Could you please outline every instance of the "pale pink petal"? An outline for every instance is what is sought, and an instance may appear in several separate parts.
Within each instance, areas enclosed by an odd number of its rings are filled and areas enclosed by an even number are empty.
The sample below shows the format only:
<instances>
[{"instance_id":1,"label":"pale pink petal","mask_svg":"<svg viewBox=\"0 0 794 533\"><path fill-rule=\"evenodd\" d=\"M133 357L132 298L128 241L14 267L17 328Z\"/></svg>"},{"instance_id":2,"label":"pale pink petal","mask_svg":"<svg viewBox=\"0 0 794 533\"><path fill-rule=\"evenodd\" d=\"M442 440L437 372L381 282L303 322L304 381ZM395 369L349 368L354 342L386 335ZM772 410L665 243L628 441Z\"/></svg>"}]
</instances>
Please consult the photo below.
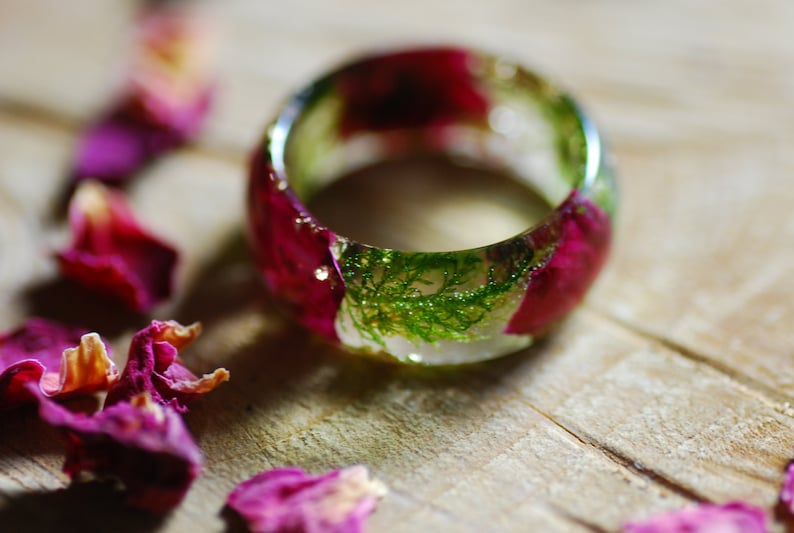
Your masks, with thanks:
<instances>
[{"instance_id":1,"label":"pale pink petal","mask_svg":"<svg viewBox=\"0 0 794 533\"><path fill-rule=\"evenodd\" d=\"M35 400L27 387L31 384L37 385L39 392L48 397L65 397L105 390L118 379L119 373L110 356L110 349L97 334L43 319L32 318L28 320L15 330L0 334L0 410L17 406Z\"/></svg>"},{"instance_id":2,"label":"pale pink petal","mask_svg":"<svg viewBox=\"0 0 794 533\"><path fill-rule=\"evenodd\" d=\"M195 9L159 6L145 11L139 20L136 29L128 80L123 93L109 111L87 128L79 141L73 174L75 182L90 179L116 183L126 181L150 161L194 139L204 125L215 95L214 71L216 42L214 27L211 19Z\"/></svg>"},{"instance_id":3,"label":"pale pink petal","mask_svg":"<svg viewBox=\"0 0 794 533\"><path fill-rule=\"evenodd\" d=\"M357 465L316 476L309 474L298 468L283 468L266 471L238 485L228 497L227 504L245 519L251 531L258 532L284 533L298 531L308 533L358 533L363 531L367 517L375 510L378 502L386 493L385 485L370 478L367 467Z\"/></svg>"},{"instance_id":4,"label":"pale pink petal","mask_svg":"<svg viewBox=\"0 0 794 533\"><path fill-rule=\"evenodd\" d=\"M630 522L624 525L624 530L629 533L767 533L765 513L761 509L743 502L732 502L722 505L706 504L657 515L642 521Z\"/></svg>"}]
</instances>

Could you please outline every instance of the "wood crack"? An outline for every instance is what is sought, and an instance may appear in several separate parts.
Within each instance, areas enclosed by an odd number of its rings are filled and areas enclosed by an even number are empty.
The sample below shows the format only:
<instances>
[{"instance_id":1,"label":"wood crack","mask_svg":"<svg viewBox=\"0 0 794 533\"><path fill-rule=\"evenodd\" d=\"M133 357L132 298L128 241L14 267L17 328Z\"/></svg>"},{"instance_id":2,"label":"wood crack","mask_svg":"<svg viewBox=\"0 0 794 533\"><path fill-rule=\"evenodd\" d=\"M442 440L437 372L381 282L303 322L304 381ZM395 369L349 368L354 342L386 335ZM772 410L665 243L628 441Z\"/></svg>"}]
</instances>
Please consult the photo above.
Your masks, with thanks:
<instances>
[{"instance_id":1,"label":"wood crack","mask_svg":"<svg viewBox=\"0 0 794 533\"><path fill-rule=\"evenodd\" d=\"M688 487L683 486L674 480L655 470L647 467L617 450L601 442L593 441L580 434L554 418L551 414L544 411L526 399L519 396L519 400L584 446L596 450L610 461L637 476L650 481L685 499L697 502L704 502L711 501L706 496Z\"/></svg>"},{"instance_id":2,"label":"wood crack","mask_svg":"<svg viewBox=\"0 0 794 533\"><path fill-rule=\"evenodd\" d=\"M599 317L608 321L637 336L650 341L678 354L691 361L704 365L736 382L757 399L781 414L794 418L794 411L790 406L794 398L724 363L712 356L700 352L670 338L656 334L600 309L588 305L586 309Z\"/></svg>"},{"instance_id":3,"label":"wood crack","mask_svg":"<svg viewBox=\"0 0 794 533\"><path fill-rule=\"evenodd\" d=\"M585 529L594 533L609 533L609 530L573 514L568 510L556 505L547 502L553 511L565 519Z\"/></svg>"}]
</instances>

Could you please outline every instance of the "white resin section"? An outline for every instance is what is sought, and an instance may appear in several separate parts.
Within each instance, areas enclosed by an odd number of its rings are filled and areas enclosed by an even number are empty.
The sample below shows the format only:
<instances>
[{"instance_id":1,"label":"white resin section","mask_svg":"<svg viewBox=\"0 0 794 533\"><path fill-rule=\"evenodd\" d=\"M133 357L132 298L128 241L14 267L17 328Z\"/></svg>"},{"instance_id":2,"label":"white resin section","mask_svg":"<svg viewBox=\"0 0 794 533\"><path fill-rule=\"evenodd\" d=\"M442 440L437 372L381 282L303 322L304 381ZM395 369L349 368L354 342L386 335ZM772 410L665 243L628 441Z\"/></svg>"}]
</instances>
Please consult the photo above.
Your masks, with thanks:
<instances>
[{"instance_id":1,"label":"white resin section","mask_svg":"<svg viewBox=\"0 0 794 533\"><path fill-rule=\"evenodd\" d=\"M353 324L348 313L339 312L336 319L335 328L341 342L347 348L368 353L386 353L406 363L436 365L472 363L492 359L518 351L531 345L533 339L531 335L510 335L502 333L506 325L506 321L492 321L490 331L481 332L491 337L470 342L446 340L430 343L424 342L414 343L401 336L384 337L385 347L362 337Z\"/></svg>"}]
</instances>

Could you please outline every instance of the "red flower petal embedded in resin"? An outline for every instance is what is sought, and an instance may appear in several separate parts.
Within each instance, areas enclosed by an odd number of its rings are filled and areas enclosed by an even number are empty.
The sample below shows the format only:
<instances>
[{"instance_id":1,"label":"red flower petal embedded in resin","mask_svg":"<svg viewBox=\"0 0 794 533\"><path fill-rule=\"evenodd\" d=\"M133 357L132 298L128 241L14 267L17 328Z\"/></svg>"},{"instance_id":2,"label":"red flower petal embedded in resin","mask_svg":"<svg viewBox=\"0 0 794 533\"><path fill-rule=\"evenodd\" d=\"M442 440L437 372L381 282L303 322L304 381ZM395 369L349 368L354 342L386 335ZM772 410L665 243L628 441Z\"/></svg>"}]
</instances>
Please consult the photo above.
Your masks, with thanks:
<instances>
[{"instance_id":1,"label":"red flower petal embedded in resin","mask_svg":"<svg viewBox=\"0 0 794 533\"><path fill-rule=\"evenodd\" d=\"M187 369L178 356L178 352L197 338L201 331L201 326L197 323L188 326L184 326L174 321L153 321L150 326L140 331L133 337L130 347L127 364L119 381L112 386L108 392L105 403L106 407L128 400L146 391L156 403L169 405L178 411L183 412L187 411L187 405L229 379L228 370L221 368L199 378Z\"/></svg>"},{"instance_id":2,"label":"red flower petal embedded in resin","mask_svg":"<svg viewBox=\"0 0 794 533\"><path fill-rule=\"evenodd\" d=\"M308 533L358 533L363 531L367 517L375 510L378 502L386 493L385 485L376 480L371 479L365 466L357 465L317 476L310 475L298 468L280 468L264 472L238 485L228 497L227 504L247 521L250 530L254 532L285 533L298 531Z\"/></svg>"},{"instance_id":3,"label":"red flower petal embedded in resin","mask_svg":"<svg viewBox=\"0 0 794 533\"><path fill-rule=\"evenodd\" d=\"M68 439L64 470L71 478L82 472L89 472L97 476L115 476L125 485L128 504L151 512L162 513L173 509L182 499L201 469L202 455L179 414L168 406L161 406L153 402L148 394L144 393L126 402L117 404L91 416L75 413L45 398L41 398L39 410L42 419L63 431Z\"/></svg>"},{"instance_id":4,"label":"red flower petal embedded in resin","mask_svg":"<svg viewBox=\"0 0 794 533\"><path fill-rule=\"evenodd\" d=\"M256 256L256 262L268 288L278 301L288 307L301 323L331 340L338 340L334 325L334 321L345 292L344 285L335 259L329 249L335 237L331 231L319 225L315 219L301 208L300 203L289 188L280 189L278 180L271 166L263 155L257 153L253 161L249 195L249 214L252 231L250 236Z\"/></svg>"},{"instance_id":5,"label":"red flower petal embedded in resin","mask_svg":"<svg viewBox=\"0 0 794 533\"><path fill-rule=\"evenodd\" d=\"M34 385L43 396L60 398L90 393L106 389L118 379L118 371L110 356L110 350L99 335L58 323L36 318L28 320L15 330L0 334L0 411L36 400L28 388Z\"/></svg>"},{"instance_id":6,"label":"red flower petal embedded in resin","mask_svg":"<svg viewBox=\"0 0 794 533\"><path fill-rule=\"evenodd\" d=\"M624 525L624 530L628 533L714 533L718 532L767 533L765 513L761 509L742 502L732 502L722 505L706 504L658 515L642 521L631 522Z\"/></svg>"},{"instance_id":7,"label":"red flower petal embedded in resin","mask_svg":"<svg viewBox=\"0 0 794 533\"><path fill-rule=\"evenodd\" d=\"M141 228L122 194L108 189L94 182L87 182L80 185L71 201L69 209L69 222L73 240L69 248L58 253L59 266L63 275L87 287L119 299L134 311L145 312L171 295L174 271L177 261L176 249Z\"/></svg>"},{"instance_id":8,"label":"red flower petal embedded in resin","mask_svg":"<svg viewBox=\"0 0 794 533\"><path fill-rule=\"evenodd\" d=\"M343 137L362 131L380 131L404 128L422 128L446 125L467 120L483 121L487 116L489 105L483 91L478 88L472 72L473 55L465 50L454 48L429 48L397 53L378 57L376 61L364 60L347 68L338 75L338 89L341 94L344 104L340 129Z\"/></svg>"},{"instance_id":9,"label":"red flower petal embedded in resin","mask_svg":"<svg viewBox=\"0 0 794 533\"><path fill-rule=\"evenodd\" d=\"M605 261L611 241L611 225L607 214L575 190L554 214L552 219L531 234L532 246L539 250L549 246L557 246L551 258L531 274L522 302L505 329L505 333L520 334L539 334L569 313L582 299L599 272Z\"/></svg>"},{"instance_id":10,"label":"red flower petal embedded in resin","mask_svg":"<svg viewBox=\"0 0 794 533\"><path fill-rule=\"evenodd\" d=\"M145 11L137 26L130 70L125 91L111 110L86 130L79 143L74 172L74 180L95 179L108 182L120 182L126 180L152 159L193 139L201 130L213 100L214 92L213 70L215 41L213 22L198 11L175 7L160 7Z\"/></svg>"}]
</instances>

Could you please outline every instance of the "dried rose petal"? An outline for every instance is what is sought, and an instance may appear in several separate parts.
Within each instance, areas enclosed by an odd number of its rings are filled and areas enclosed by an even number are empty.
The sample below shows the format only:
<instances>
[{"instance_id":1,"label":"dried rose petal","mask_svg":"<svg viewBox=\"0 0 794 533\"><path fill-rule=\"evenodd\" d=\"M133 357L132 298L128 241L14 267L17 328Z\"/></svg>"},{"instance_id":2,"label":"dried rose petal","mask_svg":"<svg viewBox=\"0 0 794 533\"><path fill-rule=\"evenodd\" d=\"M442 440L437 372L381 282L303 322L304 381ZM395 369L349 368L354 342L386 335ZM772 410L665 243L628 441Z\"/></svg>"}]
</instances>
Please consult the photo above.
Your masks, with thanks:
<instances>
[{"instance_id":1,"label":"dried rose petal","mask_svg":"<svg viewBox=\"0 0 794 533\"><path fill-rule=\"evenodd\" d=\"M197 338L201 331L201 325L197 323L188 326L184 326L174 321L153 321L148 327L140 331L133 337L126 366L119 381L109 389L105 404L106 407L129 399L143 392L149 393L154 401L161 404L169 404L179 412L187 412L187 405L229 379L229 374L226 369L220 368L199 378L187 369L178 356L178 352Z\"/></svg>"},{"instance_id":2,"label":"dried rose petal","mask_svg":"<svg viewBox=\"0 0 794 533\"><path fill-rule=\"evenodd\" d=\"M431 48L400 52L379 57L373 61L364 60L347 68L338 75L338 87L344 103L344 109L342 113L341 134L345 136L366 130L380 131L401 128L421 128L441 126L464 120L483 121L487 115L489 105L484 93L478 86L472 72L472 62L476 59L469 51L456 48Z\"/></svg>"},{"instance_id":3,"label":"dried rose petal","mask_svg":"<svg viewBox=\"0 0 794 533\"><path fill-rule=\"evenodd\" d=\"M716 533L720 532L729 533L767 533L765 514L761 509L742 502L732 502L723 505L705 504L655 516L643 521L631 522L624 525L624 530L629 533Z\"/></svg>"},{"instance_id":4,"label":"dried rose petal","mask_svg":"<svg viewBox=\"0 0 794 533\"><path fill-rule=\"evenodd\" d=\"M212 103L214 93L213 70L215 41L212 21L196 11L170 6L146 11L138 23L128 82L125 92L118 102L104 117L88 128L82 137L77 152L74 173L74 180L95 179L108 182L123 182L152 159L193 139L202 127Z\"/></svg>"},{"instance_id":5,"label":"dried rose petal","mask_svg":"<svg viewBox=\"0 0 794 533\"><path fill-rule=\"evenodd\" d=\"M505 333L520 334L539 334L561 319L580 302L605 262L610 245L611 231L609 218L600 208L577 191L573 191L557 211L557 215L544 226L534 232L535 246L542 248L557 239L557 248L549 261L532 273L522 302L505 329Z\"/></svg>"},{"instance_id":6,"label":"dried rose petal","mask_svg":"<svg viewBox=\"0 0 794 533\"><path fill-rule=\"evenodd\" d=\"M45 397L66 397L106 389L118 379L118 370L110 357L110 351L98 334L42 319L33 318L28 320L17 329L0 335L0 410L31 402L35 399L28 389L29 384L37 384L39 390Z\"/></svg>"},{"instance_id":7,"label":"dried rose petal","mask_svg":"<svg viewBox=\"0 0 794 533\"><path fill-rule=\"evenodd\" d=\"M266 471L238 485L228 496L227 504L246 520L251 531L258 532L289 532L300 531L308 533L356 533L364 530L365 520L375 509L378 502L386 493L385 486L381 482L371 479L366 467L357 465L314 477L298 468L283 468Z\"/></svg>"},{"instance_id":8,"label":"dried rose petal","mask_svg":"<svg viewBox=\"0 0 794 533\"><path fill-rule=\"evenodd\" d=\"M250 234L260 271L269 290L301 323L332 341L339 341L334 322L345 292L345 285L330 247L335 239L334 233L320 225L307 213L300 208L300 204L290 190L280 190L272 165L262 152L254 154L248 206L253 230Z\"/></svg>"},{"instance_id":9,"label":"dried rose petal","mask_svg":"<svg viewBox=\"0 0 794 533\"><path fill-rule=\"evenodd\" d=\"M95 182L87 182L80 185L71 201L69 209L69 222L73 240L71 247L57 254L62 274L87 287L118 298L135 311L144 312L171 295L174 269L177 261L177 253L175 249L140 227L122 194L111 190Z\"/></svg>"},{"instance_id":10,"label":"dried rose petal","mask_svg":"<svg viewBox=\"0 0 794 533\"><path fill-rule=\"evenodd\" d=\"M39 411L43 420L65 432L67 439L67 447L64 471L72 477L85 470L97 476L115 476L126 486L128 504L156 513L168 512L180 502L201 469L202 455L179 414L169 407L155 404L145 392L128 402L121 403L90 416L72 412L49 400L41 397Z\"/></svg>"},{"instance_id":11,"label":"dried rose petal","mask_svg":"<svg viewBox=\"0 0 794 533\"><path fill-rule=\"evenodd\" d=\"M784 481L780 493L780 500L791 513L794 514L794 461L787 466L787 467Z\"/></svg>"}]
</instances>

